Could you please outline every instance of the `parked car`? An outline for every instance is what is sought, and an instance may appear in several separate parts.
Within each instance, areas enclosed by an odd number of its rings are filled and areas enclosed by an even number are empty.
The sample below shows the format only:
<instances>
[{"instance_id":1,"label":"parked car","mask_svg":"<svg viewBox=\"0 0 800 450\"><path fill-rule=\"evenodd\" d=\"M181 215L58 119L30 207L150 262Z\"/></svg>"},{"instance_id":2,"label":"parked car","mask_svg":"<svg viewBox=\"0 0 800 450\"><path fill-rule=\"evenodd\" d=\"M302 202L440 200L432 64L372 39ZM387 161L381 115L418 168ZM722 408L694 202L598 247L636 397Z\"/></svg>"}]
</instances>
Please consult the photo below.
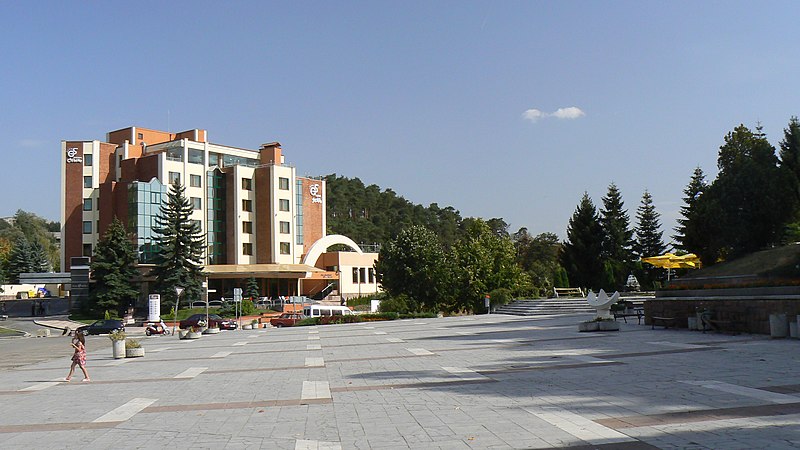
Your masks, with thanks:
<instances>
[{"instance_id":1,"label":"parked car","mask_svg":"<svg viewBox=\"0 0 800 450\"><path fill-rule=\"evenodd\" d=\"M306 318L304 315L295 313L284 313L277 317L270 319L270 324L275 327L294 326L298 322Z\"/></svg>"},{"instance_id":2,"label":"parked car","mask_svg":"<svg viewBox=\"0 0 800 450\"><path fill-rule=\"evenodd\" d=\"M92 335L107 334L117 330L125 331L125 327L123 321L119 320L111 319L109 320L99 320L91 324L77 328L76 332L86 335Z\"/></svg>"},{"instance_id":3,"label":"parked car","mask_svg":"<svg viewBox=\"0 0 800 450\"><path fill-rule=\"evenodd\" d=\"M180 321L178 326L182 329L194 327L207 326L211 328L219 328L223 330L235 330L237 327L237 323L232 319L226 319L216 314L212 314L208 315L208 324L206 324L206 314L195 314L185 319Z\"/></svg>"}]
</instances>

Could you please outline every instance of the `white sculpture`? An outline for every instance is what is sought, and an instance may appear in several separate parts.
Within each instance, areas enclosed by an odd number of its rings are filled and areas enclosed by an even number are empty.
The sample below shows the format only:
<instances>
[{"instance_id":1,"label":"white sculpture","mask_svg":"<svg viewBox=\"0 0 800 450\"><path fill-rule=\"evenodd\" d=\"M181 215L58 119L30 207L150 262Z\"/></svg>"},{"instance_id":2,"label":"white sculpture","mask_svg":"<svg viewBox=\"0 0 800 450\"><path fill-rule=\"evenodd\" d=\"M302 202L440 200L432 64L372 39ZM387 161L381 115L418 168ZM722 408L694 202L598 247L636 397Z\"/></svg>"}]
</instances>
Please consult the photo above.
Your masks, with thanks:
<instances>
[{"instance_id":1,"label":"white sculpture","mask_svg":"<svg viewBox=\"0 0 800 450\"><path fill-rule=\"evenodd\" d=\"M610 310L611 305L618 301L620 295L618 291L617 291L609 298L602 288L596 296L591 290L588 291L587 300L590 306L591 306L597 310L597 318L602 319L611 319L612 317Z\"/></svg>"}]
</instances>

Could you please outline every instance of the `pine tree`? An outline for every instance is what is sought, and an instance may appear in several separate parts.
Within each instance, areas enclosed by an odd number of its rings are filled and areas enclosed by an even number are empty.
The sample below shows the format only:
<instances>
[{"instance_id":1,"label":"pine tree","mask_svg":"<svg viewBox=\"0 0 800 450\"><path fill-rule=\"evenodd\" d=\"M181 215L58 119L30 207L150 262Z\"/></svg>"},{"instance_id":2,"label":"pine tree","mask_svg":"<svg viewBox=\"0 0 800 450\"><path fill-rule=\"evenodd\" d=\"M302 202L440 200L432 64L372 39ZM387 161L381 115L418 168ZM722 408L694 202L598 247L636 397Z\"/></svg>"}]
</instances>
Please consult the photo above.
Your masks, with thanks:
<instances>
[{"instance_id":1,"label":"pine tree","mask_svg":"<svg viewBox=\"0 0 800 450\"><path fill-rule=\"evenodd\" d=\"M247 282L245 293L245 297L252 299L250 300L258 299L260 296L258 283L254 277L250 277Z\"/></svg>"},{"instance_id":2,"label":"pine tree","mask_svg":"<svg viewBox=\"0 0 800 450\"><path fill-rule=\"evenodd\" d=\"M156 289L161 293L162 309L170 310L176 303L177 298L176 287L182 287L185 304L189 304L202 296L202 262L205 240L198 225L189 219L193 212L193 207L185 195L185 189L179 182L171 186L167 202L161 205L160 212L156 219L157 226L153 228L159 248L154 259L155 266L151 273L156 279Z\"/></svg>"},{"instance_id":3,"label":"pine tree","mask_svg":"<svg viewBox=\"0 0 800 450\"><path fill-rule=\"evenodd\" d=\"M580 203L569 221L567 232L567 239L562 246L561 265L566 270L569 283L576 287L596 288L600 287L601 274L603 269L602 258L602 242L603 230L595 207L588 194L584 193Z\"/></svg>"},{"instance_id":4,"label":"pine tree","mask_svg":"<svg viewBox=\"0 0 800 450\"><path fill-rule=\"evenodd\" d=\"M790 218L791 223L787 225L783 238L785 242L797 242L800 238L800 194L800 122L797 117L792 116L788 125L784 130L784 138L780 143L780 150L779 154L781 171L784 172L788 186L789 196L792 200L793 204L792 211Z\"/></svg>"},{"instance_id":5,"label":"pine tree","mask_svg":"<svg viewBox=\"0 0 800 450\"><path fill-rule=\"evenodd\" d=\"M697 248L697 237L692 227L691 219L695 211L697 201L703 192L708 188L703 171L700 167L696 167L689 183L683 192L685 196L683 197L684 205L680 207L680 212L683 218L677 219L678 226L675 228L676 234L672 236L676 248L689 252L691 248Z\"/></svg>"},{"instance_id":6,"label":"pine tree","mask_svg":"<svg viewBox=\"0 0 800 450\"><path fill-rule=\"evenodd\" d=\"M50 263L44 248L39 242L34 242L30 247L30 271L33 273L44 273L50 271Z\"/></svg>"},{"instance_id":7,"label":"pine tree","mask_svg":"<svg viewBox=\"0 0 800 450\"><path fill-rule=\"evenodd\" d=\"M620 289L626 282L633 258L632 246L633 242L633 231L630 227L630 220L619 190L615 184L610 183L607 194L602 200L605 208L601 210L600 222L603 229L603 252L605 280L605 287L612 289Z\"/></svg>"},{"instance_id":8,"label":"pine tree","mask_svg":"<svg viewBox=\"0 0 800 450\"><path fill-rule=\"evenodd\" d=\"M19 277L21 273L30 273L32 268L32 258L30 246L27 240L23 237L19 237L15 242L14 246L9 255L7 272L8 280L17 285L19 282Z\"/></svg>"},{"instance_id":9,"label":"pine tree","mask_svg":"<svg viewBox=\"0 0 800 450\"><path fill-rule=\"evenodd\" d=\"M651 256L657 256L663 254L667 248L663 241L660 220L659 222L660 215L654 207L652 197L646 189L642 197L641 204L637 210L637 220L638 224L635 228L636 239L634 245L634 252L640 258ZM645 279L638 280L641 285L649 286L653 281L657 281L661 276L664 271L645 263L640 274L644 275Z\"/></svg>"},{"instance_id":10,"label":"pine tree","mask_svg":"<svg viewBox=\"0 0 800 450\"><path fill-rule=\"evenodd\" d=\"M108 229L96 246L91 265L92 277L95 282L91 287L89 298L90 310L96 313L104 311L118 311L122 314L122 308L134 303L139 295L137 261L138 263L137 251L129 235L120 221L115 217Z\"/></svg>"}]
</instances>

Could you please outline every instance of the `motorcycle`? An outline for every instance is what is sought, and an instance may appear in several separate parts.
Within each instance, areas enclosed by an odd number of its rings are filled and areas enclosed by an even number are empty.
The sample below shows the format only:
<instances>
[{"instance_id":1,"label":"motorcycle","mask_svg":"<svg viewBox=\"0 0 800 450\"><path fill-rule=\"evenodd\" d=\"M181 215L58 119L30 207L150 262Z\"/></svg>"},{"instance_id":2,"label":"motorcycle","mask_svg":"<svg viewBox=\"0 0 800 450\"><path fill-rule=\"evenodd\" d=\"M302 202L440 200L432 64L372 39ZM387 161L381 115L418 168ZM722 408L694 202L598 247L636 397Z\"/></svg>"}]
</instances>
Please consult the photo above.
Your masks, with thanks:
<instances>
[{"instance_id":1,"label":"motorcycle","mask_svg":"<svg viewBox=\"0 0 800 450\"><path fill-rule=\"evenodd\" d=\"M170 335L171 331L165 326L161 324L148 323L147 327L145 329L145 333L147 336L156 335Z\"/></svg>"}]
</instances>

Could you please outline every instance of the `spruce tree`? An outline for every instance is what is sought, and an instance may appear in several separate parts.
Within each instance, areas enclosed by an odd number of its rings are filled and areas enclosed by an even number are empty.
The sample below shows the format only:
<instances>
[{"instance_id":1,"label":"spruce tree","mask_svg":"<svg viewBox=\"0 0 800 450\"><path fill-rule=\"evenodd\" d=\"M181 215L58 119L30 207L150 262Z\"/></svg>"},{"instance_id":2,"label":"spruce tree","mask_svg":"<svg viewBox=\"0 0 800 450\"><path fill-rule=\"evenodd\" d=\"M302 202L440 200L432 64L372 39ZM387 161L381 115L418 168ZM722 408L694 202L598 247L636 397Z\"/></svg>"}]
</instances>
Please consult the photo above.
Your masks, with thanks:
<instances>
[{"instance_id":1,"label":"spruce tree","mask_svg":"<svg viewBox=\"0 0 800 450\"><path fill-rule=\"evenodd\" d=\"M44 273L50 271L50 263L44 248L39 242L34 242L30 247L30 271L33 273Z\"/></svg>"},{"instance_id":2,"label":"spruce tree","mask_svg":"<svg viewBox=\"0 0 800 450\"><path fill-rule=\"evenodd\" d=\"M19 277L21 273L30 273L32 268L32 258L30 246L27 240L23 237L19 237L15 242L14 246L9 255L8 261L7 274L9 281L15 284L19 284Z\"/></svg>"},{"instance_id":3,"label":"spruce tree","mask_svg":"<svg viewBox=\"0 0 800 450\"><path fill-rule=\"evenodd\" d=\"M260 296L258 283L254 277L250 277L247 282L245 292L245 297L252 299L250 300L258 299Z\"/></svg>"},{"instance_id":4,"label":"spruce tree","mask_svg":"<svg viewBox=\"0 0 800 450\"><path fill-rule=\"evenodd\" d=\"M631 268L633 257L632 247L633 243L633 231L630 227L630 220L619 190L613 182L608 187L607 195L602 199L604 207L601 211L600 222L603 229L603 246L602 244L604 263L605 287L609 289L619 289L624 286Z\"/></svg>"},{"instance_id":5,"label":"spruce tree","mask_svg":"<svg viewBox=\"0 0 800 450\"><path fill-rule=\"evenodd\" d=\"M635 228L636 239L634 245L634 253L640 258L652 256L657 256L663 254L667 248L663 241L660 220L660 215L654 207L652 197L646 189L636 215L638 224ZM646 263L642 268L642 273L646 279L639 280L641 285L648 286L654 281L658 280L663 272L663 269L659 269Z\"/></svg>"},{"instance_id":6,"label":"spruce tree","mask_svg":"<svg viewBox=\"0 0 800 450\"><path fill-rule=\"evenodd\" d=\"M177 295L175 288L180 287L184 289L183 294L184 306L202 297L202 263L205 240L198 225L190 219L194 209L185 195L185 188L178 182L171 186L166 203L162 204L153 229L159 247L154 259L155 266L150 274L156 278L156 290L161 293L163 310L169 311L176 303Z\"/></svg>"},{"instance_id":7,"label":"spruce tree","mask_svg":"<svg viewBox=\"0 0 800 450\"><path fill-rule=\"evenodd\" d=\"M122 313L124 308L130 304L134 304L140 293L138 284L139 274L137 269L138 255L131 238L120 221L115 217L108 229L96 246L91 265L92 277L95 282L91 287L89 295L90 310L96 313L107 311L115 311Z\"/></svg>"},{"instance_id":8,"label":"spruce tree","mask_svg":"<svg viewBox=\"0 0 800 450\"><path fill-rule=\"evenodd\" d=\"M786 178L788 186L789 196L792 200L793 205L789 223L786 228L783 239L787 242L797 242L800 238L800 194L800 122L797 117L792 117L788 125L784 130L784 138L780 143L780 167Z\"/></svg>"},{"instance_id":9,"label":"spruce tree","mask_svg":"<svg viewBox=\"0 0 800 450\"><path fill-rule=\"evenodd\" d=\"M700 167L696 167L693 172L690 182L684 190L683 205L680 209L681 218L677 219L678 226L675 228L676 234L672 236L676 248L690 253L692 248L697 248L699 243L697 233L692 224L691 219L696 211L696 202L704 191L708 188L703 171Z\"/></svg>"},{"instance_id":10,"label":"spruce tree","mask_svg":"<svg viewBox=\"0 0 800 450\"><path fill-rule=\"evenodd\" d=\"M599 288L603 268L602 259L602 242L603 230L595 207L588 194L584 193L580 203L569 221L567 229L567 239L562 246L561 259L561 265L566 270L569 283L574 287Z\"/></svg>"}]
</instances>

